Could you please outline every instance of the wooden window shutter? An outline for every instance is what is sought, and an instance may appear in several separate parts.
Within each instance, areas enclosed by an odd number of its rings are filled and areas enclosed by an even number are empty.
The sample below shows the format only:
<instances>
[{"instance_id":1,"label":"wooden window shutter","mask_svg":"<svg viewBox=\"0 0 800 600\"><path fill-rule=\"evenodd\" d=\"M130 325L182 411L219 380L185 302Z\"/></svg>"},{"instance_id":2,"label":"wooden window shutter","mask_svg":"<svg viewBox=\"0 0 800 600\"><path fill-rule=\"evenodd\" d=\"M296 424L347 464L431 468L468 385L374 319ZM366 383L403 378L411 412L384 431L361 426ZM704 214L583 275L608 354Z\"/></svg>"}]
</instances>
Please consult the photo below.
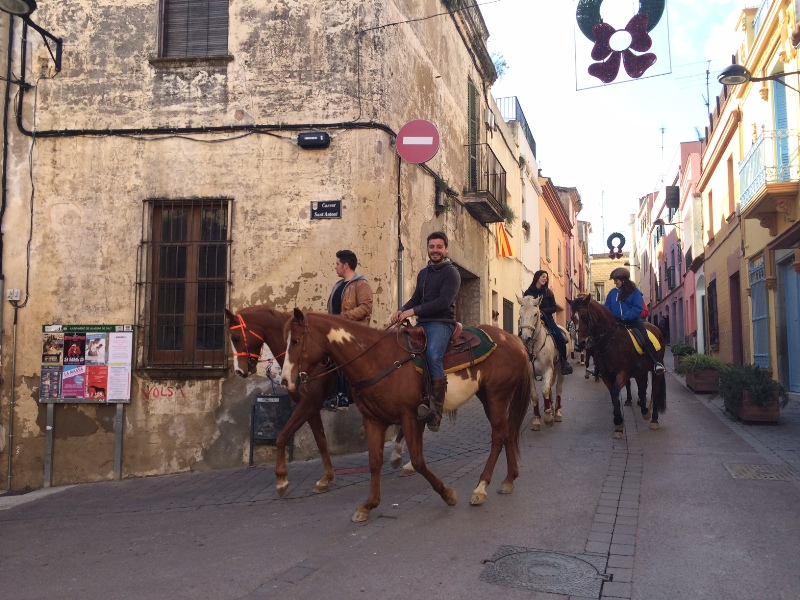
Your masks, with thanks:
<instances>
[{"instance_id":1,"label":"wooden window shutter","mask_svg":"<svg viewBox=\"0 0 800 600\"><path fill-rule=\"evenodd\" d=\"M229 0L164 0L163 31L163 57L203 57L228 55L228 27L229 21L228 10Z\"/></svg>"}]
</instances>

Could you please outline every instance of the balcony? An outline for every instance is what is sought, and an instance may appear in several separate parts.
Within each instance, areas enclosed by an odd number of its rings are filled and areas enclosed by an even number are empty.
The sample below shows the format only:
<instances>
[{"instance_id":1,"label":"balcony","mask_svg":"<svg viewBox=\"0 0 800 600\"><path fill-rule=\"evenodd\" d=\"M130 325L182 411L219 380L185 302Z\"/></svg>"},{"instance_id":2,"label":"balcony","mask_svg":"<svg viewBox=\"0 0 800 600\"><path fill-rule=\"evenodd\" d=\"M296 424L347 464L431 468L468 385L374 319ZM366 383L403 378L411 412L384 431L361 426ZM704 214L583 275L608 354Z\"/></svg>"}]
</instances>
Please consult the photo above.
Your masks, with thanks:
<instances>
[{"instance_id":1,"label":"balcony","mask_svg":"<svg viewBox=\"0 0 800 600\"><path fill-rule=\"evenodd\" d=\"M742 217L752 219L758 219L763 227L767 228L772 236L777 235L778 214L782 213L791 221L796 220L794 200L800 190L800 159L798 155L798 136L796 130L782 130L763 131L740 164L740 206Z\"/></svg>"},{"instance_id":2,"label":"balcony","mask_svg":"<svg viewBox=\"0 0 800 600\"><path fill-rule=\"evenodd\" d=\"M484 224L504 221L502 206L505 202L506 188L506 172L488 144L467 145L469 161L469 173L468 188L462 198L466 208L475 219Z\"/></svg>"}]
</instances>

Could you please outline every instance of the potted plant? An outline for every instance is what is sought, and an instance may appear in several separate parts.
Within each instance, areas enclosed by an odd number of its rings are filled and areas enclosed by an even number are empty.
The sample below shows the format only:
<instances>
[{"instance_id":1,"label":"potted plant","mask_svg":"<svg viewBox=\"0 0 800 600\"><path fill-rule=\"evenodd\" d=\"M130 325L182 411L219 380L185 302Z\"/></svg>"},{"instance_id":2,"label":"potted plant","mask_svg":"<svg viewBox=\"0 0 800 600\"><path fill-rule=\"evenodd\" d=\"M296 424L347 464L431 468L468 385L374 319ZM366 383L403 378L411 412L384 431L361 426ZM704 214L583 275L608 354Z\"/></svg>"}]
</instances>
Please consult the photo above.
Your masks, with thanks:
<instances>
[{"instance_id":1,"label":"potted plant","mask_svg":"<svg viewBox=\"0 0 800 600\"><path fill-rule=\"evenodd\" d=\"M695 347L683 342L677 342L671 345L671 349L674 359L674 367L677 372L678 369L683 357L696 353Z\"/></svg>"},{"instance_id":2,"label":"potted plant","mask_svg":"<svg viewBox=\"0 0 800 600\"><path fill-rule=\"evenodd\" d=\"M686 377L686 383L689 388L696 393L710 393L718 391L718 387L719 373L726 367L717 357L709 355L695 353L683 357L677 370L678 373Z\"/></svg>"},{"instance_id":3,"label":"potted plant","mask_svg":"<svg viewBox=\"0 0 800 600\"><path fill-rule=\"evenodd\" d=\"M785 388L777 381L772 378L770 370L753 365L728 365L721 374L719 386L719 391L724 401L725 408L743 421L778 422L780 414L780 408L786 406L788 398Z\"/></svg>"},{"instance_id":4,"label":"potted plant","mask_svg":"<svg viewBox=\"0 0 800 600\"><path fill-rule=\"evenodd\" d=\"M502 203L500 207L501 208L500 213L506 225L506 226L510 227L516 221L517 215L512 207L506 203Z\"/></svg>"}]
</instances>

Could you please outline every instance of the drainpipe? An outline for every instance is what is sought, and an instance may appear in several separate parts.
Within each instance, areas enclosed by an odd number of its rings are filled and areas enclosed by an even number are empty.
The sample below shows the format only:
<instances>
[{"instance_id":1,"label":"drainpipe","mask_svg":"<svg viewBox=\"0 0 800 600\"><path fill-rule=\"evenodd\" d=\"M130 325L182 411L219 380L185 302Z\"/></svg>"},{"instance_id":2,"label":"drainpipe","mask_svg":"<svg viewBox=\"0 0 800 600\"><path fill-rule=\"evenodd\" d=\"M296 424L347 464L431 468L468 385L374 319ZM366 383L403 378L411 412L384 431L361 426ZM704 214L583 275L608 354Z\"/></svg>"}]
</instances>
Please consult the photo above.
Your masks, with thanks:
<instances>
[{"instance_id":1,"label":"drainpipe","mask_svg":"<svg viewBox=\"0 0 800 600\"><path fill-rule=\"evenodd\" d=\"M7 454L7 491L11 491L12 473L13 439L14 412L15 406L15 375L16 371L15 367L17 342L17 319L18 307L14 306L14 319L12 333L12 357L11 368L12 372L11 377L10 403L9 408L9 428Z\"/></svg>"},{"instance_id":2,"label":"drainpipe","mask_svg":"<svg viewBox=\"0 0 800 600\"><path fill-rule=\"evenodd\" d=\"M398 223L397 227L398 241L398 301L397 308L402 307L404 303L403 294L403 284L404 274L403 255L404 249L401 237L401 219L402 215L401 198L401 168L402 160L398 155L397 200L397 217Z\"/></svg>"}]
</instances>

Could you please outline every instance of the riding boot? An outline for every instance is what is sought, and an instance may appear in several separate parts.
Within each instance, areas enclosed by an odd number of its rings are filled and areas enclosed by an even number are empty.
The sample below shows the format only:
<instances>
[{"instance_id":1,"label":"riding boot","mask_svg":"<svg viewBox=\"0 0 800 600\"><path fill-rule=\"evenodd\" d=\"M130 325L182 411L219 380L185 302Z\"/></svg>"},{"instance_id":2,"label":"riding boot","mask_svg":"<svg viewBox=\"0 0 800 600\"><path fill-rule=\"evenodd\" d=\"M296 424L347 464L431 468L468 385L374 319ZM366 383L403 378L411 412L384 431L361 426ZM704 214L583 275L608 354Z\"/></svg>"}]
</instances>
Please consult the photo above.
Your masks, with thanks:
<instances>
[{"instance_id":1,"label":"riding boot","mask_svg":"<svg viewBox=\"0 0 800 600\"><path fill-rule=\"evenodd\" d=\"M572 367L567 360L566 356L565 356L561 358L561 370L562 374L567 375L571 374L573 373L573 369Z\"/></svg>"},{"instance_id":2,"label":"riding boot","mask_svg":"<svg viewBox=\"0 0 800 600\"><path fill-rule=\"evenodd\" d=\"M431 379L431 394L429 398L430 406L424 403L419 406L417 412L418 418L425 421L428 426L429 430L435 432L439 430L446 392L447 380L446 378L437 378Z\"/></svg>"}]
</instances>

